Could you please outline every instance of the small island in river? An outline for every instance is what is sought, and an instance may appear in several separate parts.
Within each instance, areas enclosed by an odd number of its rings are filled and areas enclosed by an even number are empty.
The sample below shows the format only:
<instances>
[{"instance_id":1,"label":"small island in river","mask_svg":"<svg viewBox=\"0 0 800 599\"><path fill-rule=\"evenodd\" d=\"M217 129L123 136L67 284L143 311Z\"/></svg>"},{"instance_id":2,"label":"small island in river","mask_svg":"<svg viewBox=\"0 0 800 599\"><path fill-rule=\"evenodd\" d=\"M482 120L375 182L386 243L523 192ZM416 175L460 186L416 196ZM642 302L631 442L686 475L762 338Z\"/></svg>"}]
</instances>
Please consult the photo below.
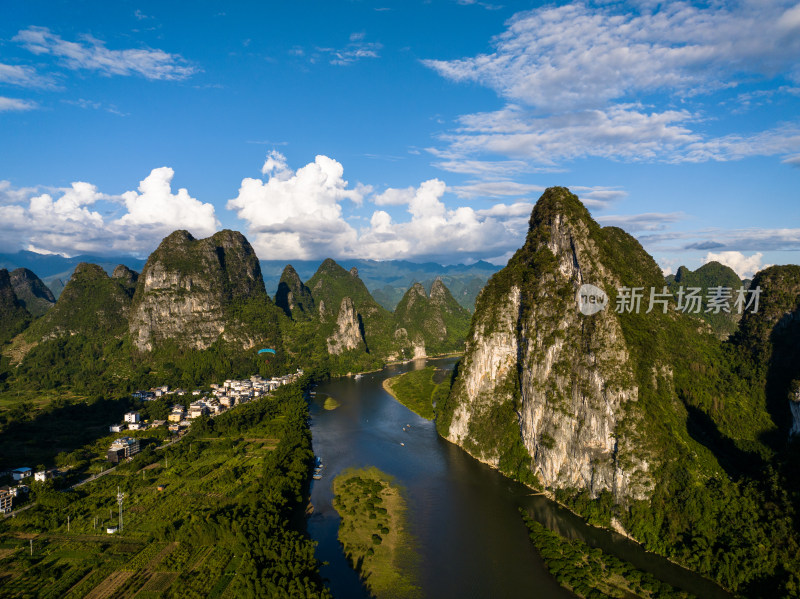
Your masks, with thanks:
<instances>
[{"instance_id":1,"label":"small island in river","mask_svg":"<svg viewBox=\"0 0 800 599\"><path fill-rule=\"evenodd\" d=\"M390 476L374 467L355 470L349 468L336 477L333 482L334 498L333 505L341 517L338 536L348 560L358 572L372 594L379 599L394 598L421 598L421 589L415 583L415 554L410 537L407 532L405 519L406 505L400 489Z\"/></svg>"}]
</instances>

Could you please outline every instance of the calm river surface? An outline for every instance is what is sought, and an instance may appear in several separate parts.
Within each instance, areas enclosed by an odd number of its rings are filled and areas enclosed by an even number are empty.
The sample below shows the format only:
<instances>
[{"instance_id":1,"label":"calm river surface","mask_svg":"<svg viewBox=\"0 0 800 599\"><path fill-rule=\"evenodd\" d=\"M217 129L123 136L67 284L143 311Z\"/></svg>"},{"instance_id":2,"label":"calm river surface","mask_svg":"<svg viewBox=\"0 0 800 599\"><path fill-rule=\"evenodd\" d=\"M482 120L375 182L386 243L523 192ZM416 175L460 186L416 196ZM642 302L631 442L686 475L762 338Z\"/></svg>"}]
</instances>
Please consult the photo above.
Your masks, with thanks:
<instances>
[{"instance_id":1,"label":"calm river surface","mask_svg":"<svg viewBox=\"0 0 800 599\"><path fill-rule=\"evenodd\" d=\"M393 476L404 488L408 505L407 518L419 557L417 579L426 597L434 599L459 598L574 598L551 577L527 537L527 530L518 511L521 506L535 519L568 538L577 538L610 552L703 599L731 597L714 584L646 551L619 535L592 527L545 497L531 495L531 490L506 478L437 435L434 424L412 413L382 389L383 379L430 364L452 369L456 359L443 359L392 366L359 379L339 378L318 386L311 403L313 447L324 463L324 478L312 482L311 499L315 511L308 520L308 532L318 543L316 556L327 564L320 571L337 599L369 598L357 575L347 563L337 537L339 518L332 506L332 479L345 468L375 466ZM342 403L338 409L330 411L323 409L324 394ZM408 433L402 430L409 423Z\"/></svg>"}]
</instances>

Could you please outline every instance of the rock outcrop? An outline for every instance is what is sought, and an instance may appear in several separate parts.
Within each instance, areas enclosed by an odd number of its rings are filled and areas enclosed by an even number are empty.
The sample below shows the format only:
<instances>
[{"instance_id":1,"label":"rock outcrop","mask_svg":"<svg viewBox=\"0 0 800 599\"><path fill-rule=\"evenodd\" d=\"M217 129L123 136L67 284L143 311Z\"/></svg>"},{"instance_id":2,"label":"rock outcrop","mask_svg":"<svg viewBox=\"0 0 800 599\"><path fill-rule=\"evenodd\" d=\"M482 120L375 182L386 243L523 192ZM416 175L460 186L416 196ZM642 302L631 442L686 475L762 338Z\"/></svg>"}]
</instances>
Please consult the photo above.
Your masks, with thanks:
<instances>
[{"instance_id":1,"label":"rock outcrop","mask_svg":"<svg viewBox=\"0 0 800 599\"><path fill-rule=\"evenodd\" d=\"M356 312L353 301L349 296L342 299L339 310L335 328L333 333L327 340L327 348L329 354L338 355L345 351L360 349L365 350L366 346L363 333L363 327L360 316Z\"/></svg>"},{"instance_id":2,"label":"rock outcrop","mask_svg":"<svg viewBox=\"0 0 800 599\"><path fill-rule=\"evenodd\" d=\"M291 265L287 265L283 270L275 298L275 302L278 307L282 309L287 316L296 320L305 320L313 317L314 309L314 300L310 289L304 285L295 269ZM322 314L322 307L319 312Z\"/></svg>"},{"instance_id":3,"label":"rock outcrop","mask_svg":"<svg viewBox=\"0 0 800 599\"><path fill-rule=\"evenodd\" d=\"M138 280L129 326L133 342L139 351L151 351L160 343L168 340L182 347L190 349L206 349L220 338L243 349L250 349L256 341L236 322L235 307L251 300L272 304L266 293L258 260L248 241L238 232L225 230L205 239L197 240L185 231L176 231L166 238L149 258Z\"/></svg>"},{"instance_id":4,"label":"rock outcrop","mask_svg":"<svg viewBox=\"0 0 800 599\"><path fill-rule=\"evenodd\" d=\"M36 274L25 268L18 268L10 273L10 281L18 300L35 318L46 313L55 303L55 297L51 291L39 278Z\"/></svg>"},{"instance_id":5,"label":"rock outcrop","mask_svg":"<svg viewBox=\"0 0 800 599\"><path fill-rule=\"evenodd\" d=\"M342 316L342 307L345 299L349 298L355 311L359 315L363 333L364 351L368 351L375 359L388 359L396 352L392 314L376 302L354 268L348 271L331 259L326 259L307 283L312 295L324 340L335 334ZM339 344L329 346L338 348Z\"/></svg>"}]
</instances>

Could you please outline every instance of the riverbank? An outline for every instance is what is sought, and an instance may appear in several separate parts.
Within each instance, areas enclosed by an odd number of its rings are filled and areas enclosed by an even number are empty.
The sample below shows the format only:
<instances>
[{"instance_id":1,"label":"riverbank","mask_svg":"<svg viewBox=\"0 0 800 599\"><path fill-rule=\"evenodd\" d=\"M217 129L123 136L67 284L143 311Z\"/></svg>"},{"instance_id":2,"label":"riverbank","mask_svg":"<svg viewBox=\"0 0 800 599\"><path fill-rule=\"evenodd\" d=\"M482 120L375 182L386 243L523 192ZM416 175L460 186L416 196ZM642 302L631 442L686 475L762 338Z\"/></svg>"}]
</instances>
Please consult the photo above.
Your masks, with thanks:
<instances>
[{"instance_id":1,"label":"riverbank","mask_svg":"<svg viewBox=\"0 0 800 599\"><path fill-rule=\"evenodd\" d=\"M407 532L406 516L406 505L399 488L388 475L374 467L355 470L349 468L335 478L333 483L334 495L333 506L341 517L338 536L348 560L357 571L373 595L379 599L386 597L421 598L421 590L414 581L414 565L415 555L411 547L411 540Z\"/></svg>"},{"instance_id":2,"label":"riverbank","mask_svg":"<svg viewBox=\"0 0 800 599\"><path fill-rule=\"evenodd\" d=\"M439 371L435 366L428 366L424 369L412 371L386 379L382 383L383 389L399 402L418 415L428 420L433 420L435 416L435 405L449 393L449 380L436 382L436 376Z\"/></svg>"}]
</instances>

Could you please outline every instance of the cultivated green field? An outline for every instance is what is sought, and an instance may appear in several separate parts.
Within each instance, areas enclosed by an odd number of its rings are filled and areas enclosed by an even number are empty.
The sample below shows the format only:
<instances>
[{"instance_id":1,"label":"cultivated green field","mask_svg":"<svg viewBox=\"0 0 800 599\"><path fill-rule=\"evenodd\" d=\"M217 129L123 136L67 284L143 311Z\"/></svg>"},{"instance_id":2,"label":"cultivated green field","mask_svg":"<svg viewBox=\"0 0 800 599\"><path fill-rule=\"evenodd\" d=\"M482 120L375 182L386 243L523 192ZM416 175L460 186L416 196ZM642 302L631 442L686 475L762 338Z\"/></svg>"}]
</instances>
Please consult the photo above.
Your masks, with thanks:
<instances>
[{"instance_id":1,"label":"cultivated green field","mask_svg":"<svg viewBox=\"0 0 800 599\"><path fill-rule=\"evenodd\" d=\"M282 388L273 397L247 404L211 420L196 423L186 437L163 451L150 447L115 471L72 491L56 491L41 485L36 488L36 506L0 522L0 588L4 597L255 597L328 596L319 580L311 542L300 532L309 467L312 455L306 423L307 408L298 388ZM124 493L122 533L106 534L105 527L118 524L117 489Z\"/></svg>"}]
</instances>

